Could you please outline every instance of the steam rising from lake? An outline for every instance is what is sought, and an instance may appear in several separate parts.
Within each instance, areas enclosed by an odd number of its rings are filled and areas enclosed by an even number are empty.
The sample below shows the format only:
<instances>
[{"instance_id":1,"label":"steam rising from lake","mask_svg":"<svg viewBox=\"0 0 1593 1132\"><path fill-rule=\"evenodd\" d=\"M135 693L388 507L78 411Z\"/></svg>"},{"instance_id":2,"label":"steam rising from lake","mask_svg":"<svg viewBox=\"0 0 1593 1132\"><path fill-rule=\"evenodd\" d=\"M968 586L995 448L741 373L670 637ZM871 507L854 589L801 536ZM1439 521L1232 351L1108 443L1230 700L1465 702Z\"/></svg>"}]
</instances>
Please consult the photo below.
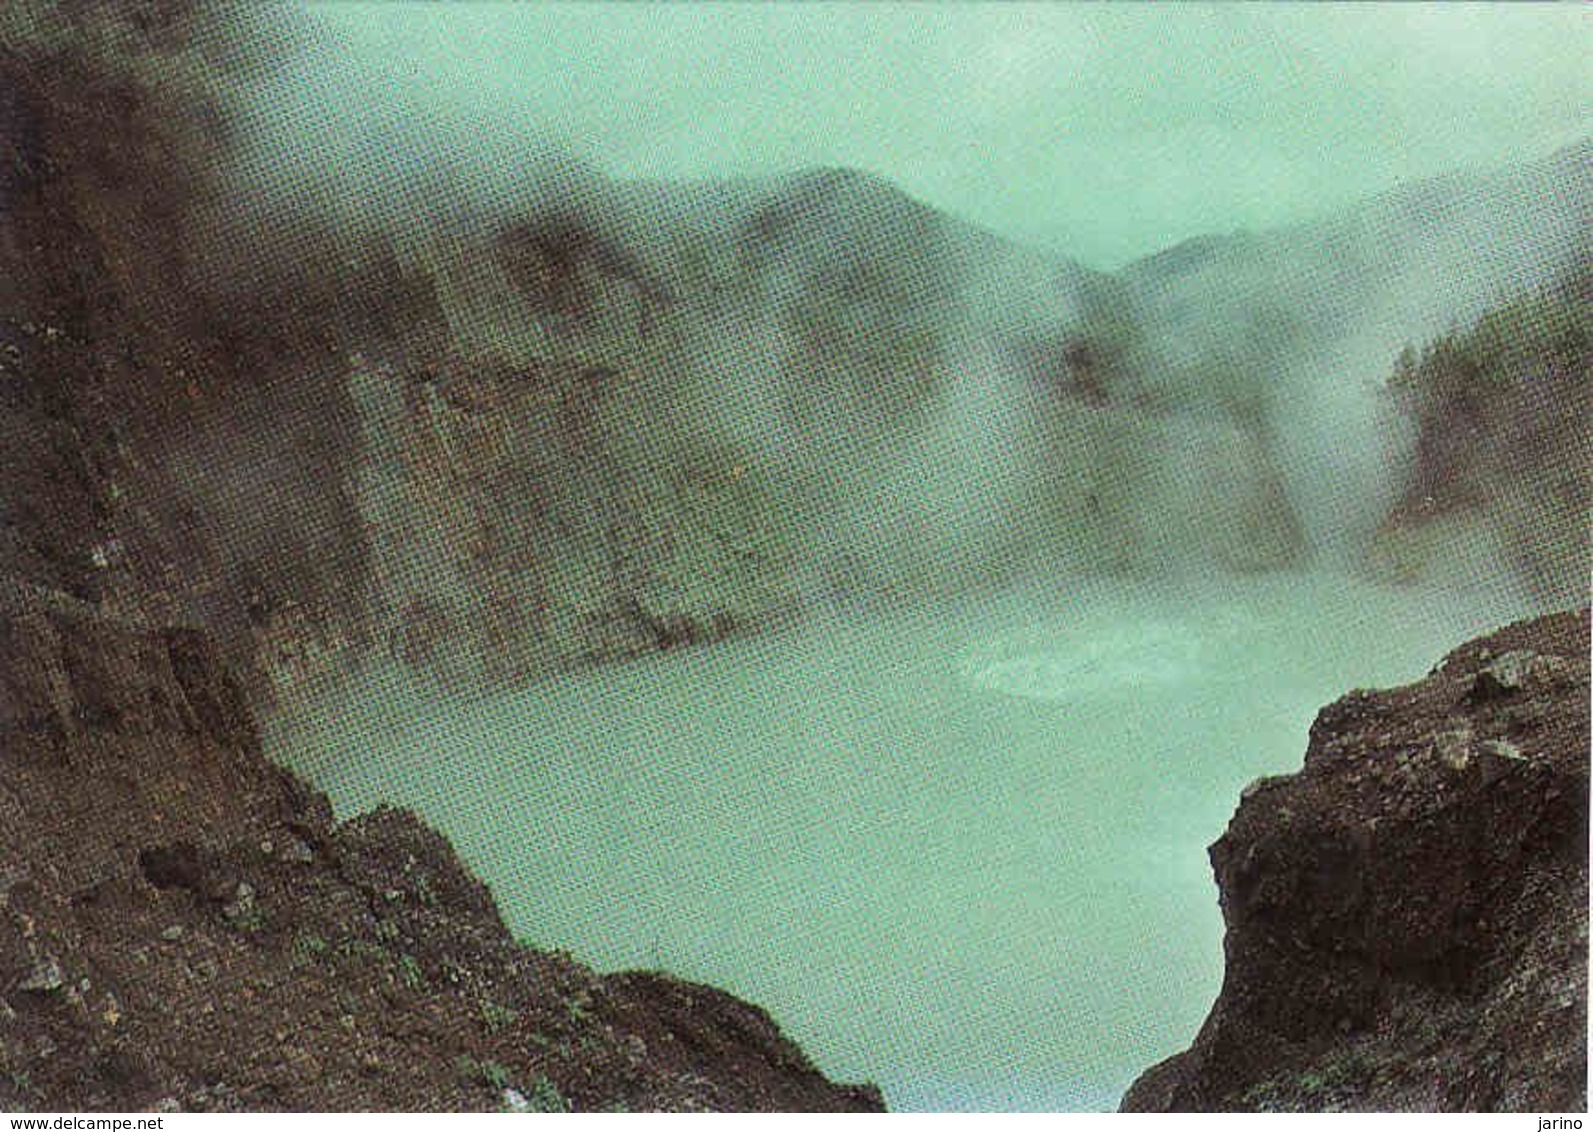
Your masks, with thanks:
<instances>
[{"instance_id":1,"label":"steam rising from lake","mask_svg":"<svg viewBox=\"0 0 1593 1132\"><path fill-rule=\"evenodd\" d=\"M341 815L385 801L410 805L445 831L497 894L513 930L526 941L568 949L602 969L659 968L724 987L765 1007L832 1077L877 1080L895 1108L1109 1108L1136 1074L1189 1042L1220 984L1221 925L1204 855L1251 778L1298 768L1315 709L1351 688L1418 678L1450 646L1523 610L1522 595L1496 590L1457 594L1393 592L1326 574L1152 588L1097 583L1031 587L954 607L836 612L793 631L578 673L508 697L468 704L434 698L395 677L377 678L276 731L275 750L329 788Z\"/></svg>"},{"instance_id":2,"label":"steam rising from lake","mask_svg":"<svg viewBox=\"0 0 1593 1132\"><path fill-rule=\"evenodd\" d=\"M335 272L378 290L390 267L437 310L440 363L508 402L551 372L580 373L580 435L521 403L490 418L501 459L462 460L457 497L440 510L489 513L512 548L536 550L491 579L504 605L551 610L528 634L567 662L604 608L740 624L801 612L798 628L556 676L508 696L465 702L378 669L275 728L275 751L326 788L344 815L385 801L411 805L446 832L494 890L519 935L607 968L656 967L722 986L767 1008L832 1077L877 1080L895 1108L1109 1108L1136 1073L1188 1043L1218 988L1221 927L1204 857L1249 779L1298 767L1313 712L1351 687L1412 680L1465 637L1534 610L1504 556L1481 550L1448 589L1386 590L1354 576L1408 469L1408 445L1380 392L1397 349L1558 273L1586 235L1566 156L1462 190L1420 185L1295 229L1191 242L1109 276L1013 244L898 189L878 170L754 162L758 175L707 183L620 178L522 98L473 102L378 54L356 67L303 58L252 102L225 215L195 237L219 289ZM457 528L401 507L424 478L403 458L407 409L437 392L404 368L418 345L390 326L349 365L367 455L358 500L392 609L432 604L465 642L494 611ZM240 258L236 227L298 234ZM560 73L552 67L515 71L515 91ZM1161 159L1139 182L1184 184ZM1082 167L1024 190L1059 194Z\"/></svg>"}]
</instances>

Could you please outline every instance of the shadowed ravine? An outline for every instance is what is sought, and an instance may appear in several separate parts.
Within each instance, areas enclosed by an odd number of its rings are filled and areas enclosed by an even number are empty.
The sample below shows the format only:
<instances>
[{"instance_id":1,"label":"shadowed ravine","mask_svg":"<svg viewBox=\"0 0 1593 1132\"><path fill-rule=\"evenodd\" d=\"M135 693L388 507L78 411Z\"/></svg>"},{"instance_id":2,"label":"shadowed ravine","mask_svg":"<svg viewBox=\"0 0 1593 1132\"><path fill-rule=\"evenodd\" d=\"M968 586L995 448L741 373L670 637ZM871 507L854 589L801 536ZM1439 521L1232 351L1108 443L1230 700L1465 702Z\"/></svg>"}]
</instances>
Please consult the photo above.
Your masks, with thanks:
<instances>
[{"instance_id":1,"label":"shadowed ravine","mask_svg":"<svg viewBox=\"0 0 1593 1132\"><path fill-rule=\"evenodd\" d=\"M516 934L539 945L570 948L602 969L660 968L722 986L768 1007L829 1075L879 1081L892 1108L1110 1109L1140 1069L1188 1043L1216 992L1222 968L1220 920L1204 856L1248 780L1296 768L1314 711L1347 688L1409 681L1468 635L1521 613L1523 600L1501 591L1447 595L1388 590L1325 575L1297 575L1152 589L1027 590L952 610L834 614L798 630L587 671L491 702L447 702L380 675L274 730L274 751L328 789L341 814L386 801L412 805L446 832L496 893Z\"/></svg>"}]
</instances>

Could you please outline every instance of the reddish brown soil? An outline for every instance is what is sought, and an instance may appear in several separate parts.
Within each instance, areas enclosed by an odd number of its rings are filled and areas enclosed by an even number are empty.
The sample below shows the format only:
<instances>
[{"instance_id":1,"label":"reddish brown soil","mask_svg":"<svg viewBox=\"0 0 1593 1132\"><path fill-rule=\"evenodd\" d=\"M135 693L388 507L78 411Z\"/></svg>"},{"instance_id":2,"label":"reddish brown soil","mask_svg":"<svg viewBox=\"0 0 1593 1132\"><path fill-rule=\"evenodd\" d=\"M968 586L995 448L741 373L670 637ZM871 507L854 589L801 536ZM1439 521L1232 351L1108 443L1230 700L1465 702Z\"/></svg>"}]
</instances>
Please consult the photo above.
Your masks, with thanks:
<instances>
[{"instance_id":1,"label":"reddish brown soil","mask_svg":"<svg viewBox=\"0 0 1593 1132\"><path fill-rule=\"evenodd\" d=\"M563 954L534 951L511 940L488 891L464 869L445 840L408 813L388 808L337 826L325 799L265 760L240 694L202 637L187 631L118 624L70 600L13 587L0 596L0 1107L11 1110L495 1109L525 1104L535 1108L870 1110L882 1107L877 1089L829 1084L765 1013L719 991L648 972L602 977Z\"/></svg>"}]
</instances>

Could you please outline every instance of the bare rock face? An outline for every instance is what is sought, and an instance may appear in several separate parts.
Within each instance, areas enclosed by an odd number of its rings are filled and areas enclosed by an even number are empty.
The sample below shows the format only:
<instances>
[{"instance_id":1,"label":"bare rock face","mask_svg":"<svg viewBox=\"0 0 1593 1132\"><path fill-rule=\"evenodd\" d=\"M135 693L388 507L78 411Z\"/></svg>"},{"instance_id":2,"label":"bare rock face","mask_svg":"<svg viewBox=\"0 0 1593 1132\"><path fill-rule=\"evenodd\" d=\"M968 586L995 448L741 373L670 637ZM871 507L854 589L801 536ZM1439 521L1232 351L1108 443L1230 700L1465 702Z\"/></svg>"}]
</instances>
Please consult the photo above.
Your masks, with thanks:
<instances>
[{"instance_id":1,"label":"bare rock face","mask_svg":"<svg viewBox=\"0 0 1593 1132\"><path fill-rule=\"evenodd\" d=\"M264 759L245 699L205 637L194 631L113 619L86 603L0 577L0 1109L85 1111L738 1109L868 1110L883 1107L877 1089L831 1085L758 1007L658 974L601 977L566 955L535 950L510 938L491 896L440 836L407 812L385 808L339 825L324 798Z\"/></svg>"},{"instance_id":2,"label":"bare rock face","mask_svg":"<svg viewBox=\"0 0 1593 1132\"><path fill-rule=\"evenodd\" d=\"M1227 927L1224 988L1191 1048L1144 1073L1124 1098L1123 1110L1585 1110L1588 940L1589 618L1587 610L1517 624L1455 650L1424 681L1391 691L1352 693L1319 713L1301 772L1261 781L1248 789L1227 831L1210 850Z\"/></svg>"}]
</instances>

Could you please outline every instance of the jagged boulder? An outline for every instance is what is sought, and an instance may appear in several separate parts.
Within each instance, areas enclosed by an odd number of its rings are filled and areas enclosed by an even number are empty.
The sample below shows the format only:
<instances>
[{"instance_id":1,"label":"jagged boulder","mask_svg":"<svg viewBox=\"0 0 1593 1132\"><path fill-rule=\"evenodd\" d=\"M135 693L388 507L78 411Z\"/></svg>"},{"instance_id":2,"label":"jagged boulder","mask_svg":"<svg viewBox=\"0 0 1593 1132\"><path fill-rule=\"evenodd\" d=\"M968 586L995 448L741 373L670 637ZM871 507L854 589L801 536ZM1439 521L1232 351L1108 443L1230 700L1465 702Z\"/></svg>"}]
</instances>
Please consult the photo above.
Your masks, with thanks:
<instances>
[{"instance_id":1,"label":"jagged boulder","mask_svg":"<svg viewBox=\"0 0 1593 1132\"><path fill-rule=\"evenodd\" d=\"M1247 791L1227 831L1210 849L1227 928L1224 988L1192 1047L1143 1074L1123 1099L1124 1110L1438 1110L1583 1111L1586 1106L1589 737L1588 612L1520 623L1457 649L1422 682L1389 691L1351 693L1318 715L1302 772L1265 780Z\"/></svg>"}]
</instances>

